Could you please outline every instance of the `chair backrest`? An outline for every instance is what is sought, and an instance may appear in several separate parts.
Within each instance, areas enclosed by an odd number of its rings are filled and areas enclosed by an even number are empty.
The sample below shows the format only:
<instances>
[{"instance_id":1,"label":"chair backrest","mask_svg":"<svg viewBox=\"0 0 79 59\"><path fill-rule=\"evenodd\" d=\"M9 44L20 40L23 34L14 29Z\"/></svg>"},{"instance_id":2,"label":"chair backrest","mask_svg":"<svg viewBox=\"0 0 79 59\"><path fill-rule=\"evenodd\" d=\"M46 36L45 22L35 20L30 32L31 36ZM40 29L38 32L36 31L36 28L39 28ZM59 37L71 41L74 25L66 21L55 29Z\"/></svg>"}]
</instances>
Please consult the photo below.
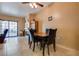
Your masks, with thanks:
<instances>
[{"instance_id":1,"label":"chair backrest","mask_svg":"<svg viewBox=\"0 0 79 59\"><path fill-rule=\"evenodd\" d=\"M32 29L28 30L30 31L32 39L34 39L34 34L35 30Z\"/></svg>"},{"instance_id":2,"label":"chair backrest","mask_svg":"<svg viewBox=\"0 0 79 59\"><path fill-rule=\"evenodd\" d=\"M50 44L54 42L56 37L56 33L57 29L49 29L49 36L48 43Z\"/></svg>"},{"instance_id":3,"label":"chair backrest","mask_svg":"<svg viewBox=\"0 0 79 59\"><path fill-rule=\"evenodd\" d=\"M46 29L46 32L49 36L49 30L51 29Z\"/></svg>"},{"instance_id":4,"label":"chair backrest","mask_svg":"<svg viewBox=\"0 0 79 59\"><path fill-rule=\"evenodd\" d=\"M5 29L4 32L3 37L5 38L7 34L8 30L9 29Z\"/></svg>"}]
</instances>

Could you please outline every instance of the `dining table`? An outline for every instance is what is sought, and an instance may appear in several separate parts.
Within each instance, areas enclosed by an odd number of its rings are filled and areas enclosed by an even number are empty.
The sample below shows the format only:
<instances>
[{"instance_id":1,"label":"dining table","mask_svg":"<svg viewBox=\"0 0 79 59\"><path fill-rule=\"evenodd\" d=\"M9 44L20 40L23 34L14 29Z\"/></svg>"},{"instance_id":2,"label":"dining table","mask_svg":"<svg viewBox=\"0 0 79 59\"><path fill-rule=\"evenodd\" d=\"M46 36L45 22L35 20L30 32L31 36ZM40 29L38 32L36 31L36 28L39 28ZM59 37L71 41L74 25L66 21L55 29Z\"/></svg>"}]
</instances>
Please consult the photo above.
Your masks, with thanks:
<instances>
[{"instance_id":1,"label":"dining table","mask_svg":"<svg viewBox=\"0 0 79 59\"><path fill-rule=\"evenodd\" d=\"M40 37L48 36L48 34L44 32L38 32L36 33L35 31L34 35L37 36L42 36Z\"/></svg>"}]
</instances>

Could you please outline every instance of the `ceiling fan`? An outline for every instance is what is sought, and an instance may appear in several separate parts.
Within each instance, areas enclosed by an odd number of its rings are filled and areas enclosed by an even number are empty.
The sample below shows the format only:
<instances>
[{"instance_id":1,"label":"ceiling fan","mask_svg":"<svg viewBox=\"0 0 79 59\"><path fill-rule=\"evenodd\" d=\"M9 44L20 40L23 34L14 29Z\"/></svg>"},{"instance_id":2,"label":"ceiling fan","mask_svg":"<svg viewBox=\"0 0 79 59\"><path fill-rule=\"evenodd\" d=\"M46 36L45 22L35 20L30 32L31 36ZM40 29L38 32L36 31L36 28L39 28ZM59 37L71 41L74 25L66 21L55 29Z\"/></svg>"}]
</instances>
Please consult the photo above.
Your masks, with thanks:
<instances>
[{"instance_id":1,"label":"ceiling fan","mask_svg":"<svg viewBox=\"0 0 79 59\"><path fill-rule=\"evenodd\" d=\"M30 5L33 9L34 8L44 7L44 5L38 2L22 2L22 4L29 4L29 7Z\"/></svg>"}]
</instances>

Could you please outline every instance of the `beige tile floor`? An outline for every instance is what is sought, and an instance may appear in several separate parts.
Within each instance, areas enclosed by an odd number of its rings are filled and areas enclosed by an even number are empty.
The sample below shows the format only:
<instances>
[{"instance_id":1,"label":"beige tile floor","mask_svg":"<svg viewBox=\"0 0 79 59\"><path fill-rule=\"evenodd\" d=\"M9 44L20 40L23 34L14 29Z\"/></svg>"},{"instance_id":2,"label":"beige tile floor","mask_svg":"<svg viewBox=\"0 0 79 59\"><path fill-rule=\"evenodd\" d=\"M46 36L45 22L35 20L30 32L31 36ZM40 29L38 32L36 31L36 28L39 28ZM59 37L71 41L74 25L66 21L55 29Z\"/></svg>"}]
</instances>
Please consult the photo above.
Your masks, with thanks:
<instances>
[{"instance_id":1,"label":"beige tile floor","mask_svg":"<svg viewBox=\"0 0 79 59\"><path fill-rule=\"evenodd\" d=\"M2 44L0 44L0 56L42 56L42 50L39 49L39 46L36 46L35 51L33 53L32 48L29 48L28 43L28 38L26 37L13 37L11 38L6 38L6 43ZM55 53L53 50L52 44L50 47L50 56L61 56L72 55L70 54L65 52L60 49L57 48L57 51ZM45 51L45 56L48 56L47 52L47 48Z\"/></svg>"}]
</instances>

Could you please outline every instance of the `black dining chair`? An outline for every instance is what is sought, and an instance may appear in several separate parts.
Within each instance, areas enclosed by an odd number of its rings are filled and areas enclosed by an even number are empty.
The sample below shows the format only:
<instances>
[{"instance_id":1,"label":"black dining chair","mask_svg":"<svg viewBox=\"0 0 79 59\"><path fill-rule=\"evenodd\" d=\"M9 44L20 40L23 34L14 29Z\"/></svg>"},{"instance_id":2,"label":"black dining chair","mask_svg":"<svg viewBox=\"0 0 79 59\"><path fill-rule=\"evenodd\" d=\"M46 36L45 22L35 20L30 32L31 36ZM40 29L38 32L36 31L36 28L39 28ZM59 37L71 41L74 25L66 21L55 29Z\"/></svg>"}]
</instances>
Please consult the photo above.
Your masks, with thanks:
<instances>
[{"instance_id":1,"label":"black dining chair","mask_svg":"<svg viewBox=\"0 0 79 59\"><path fill-rule=\"evenodd\" d=\"M38 42L40 42L39 38L37 38L39 37L34 35L35 30L31 29L30 28L31 38L32 36L33 47L33 51L35 51L35 44L36 42L38 46Z\"/></svg>"},{"instance_id":2,"label":"black dining chair","mask_svg":"<svg viewBox=\"0 0 79 59\"><path fill-rule=\"evenodd\" d=\"M49 50L49 45L53 44L54 52L56 51L56 38L55 40L56 36L56 33L57 29L48 29L49 35L48 36L44 38L43 49L43 54L44 56L45 47L47 44L48 54L49 55L50 55Z\"/></svg>"},{"instance_id":3,"label":"black dining chair","mask_svg":"<svg viewBox=\"0 0 79 59\"><path fill-rule=\"evenodd\" d=\"M0 39L0 43L4 43L6 35L7 35L8 29L5 29L3 34L1 34Z\"/></svg>"}]
</instances>

